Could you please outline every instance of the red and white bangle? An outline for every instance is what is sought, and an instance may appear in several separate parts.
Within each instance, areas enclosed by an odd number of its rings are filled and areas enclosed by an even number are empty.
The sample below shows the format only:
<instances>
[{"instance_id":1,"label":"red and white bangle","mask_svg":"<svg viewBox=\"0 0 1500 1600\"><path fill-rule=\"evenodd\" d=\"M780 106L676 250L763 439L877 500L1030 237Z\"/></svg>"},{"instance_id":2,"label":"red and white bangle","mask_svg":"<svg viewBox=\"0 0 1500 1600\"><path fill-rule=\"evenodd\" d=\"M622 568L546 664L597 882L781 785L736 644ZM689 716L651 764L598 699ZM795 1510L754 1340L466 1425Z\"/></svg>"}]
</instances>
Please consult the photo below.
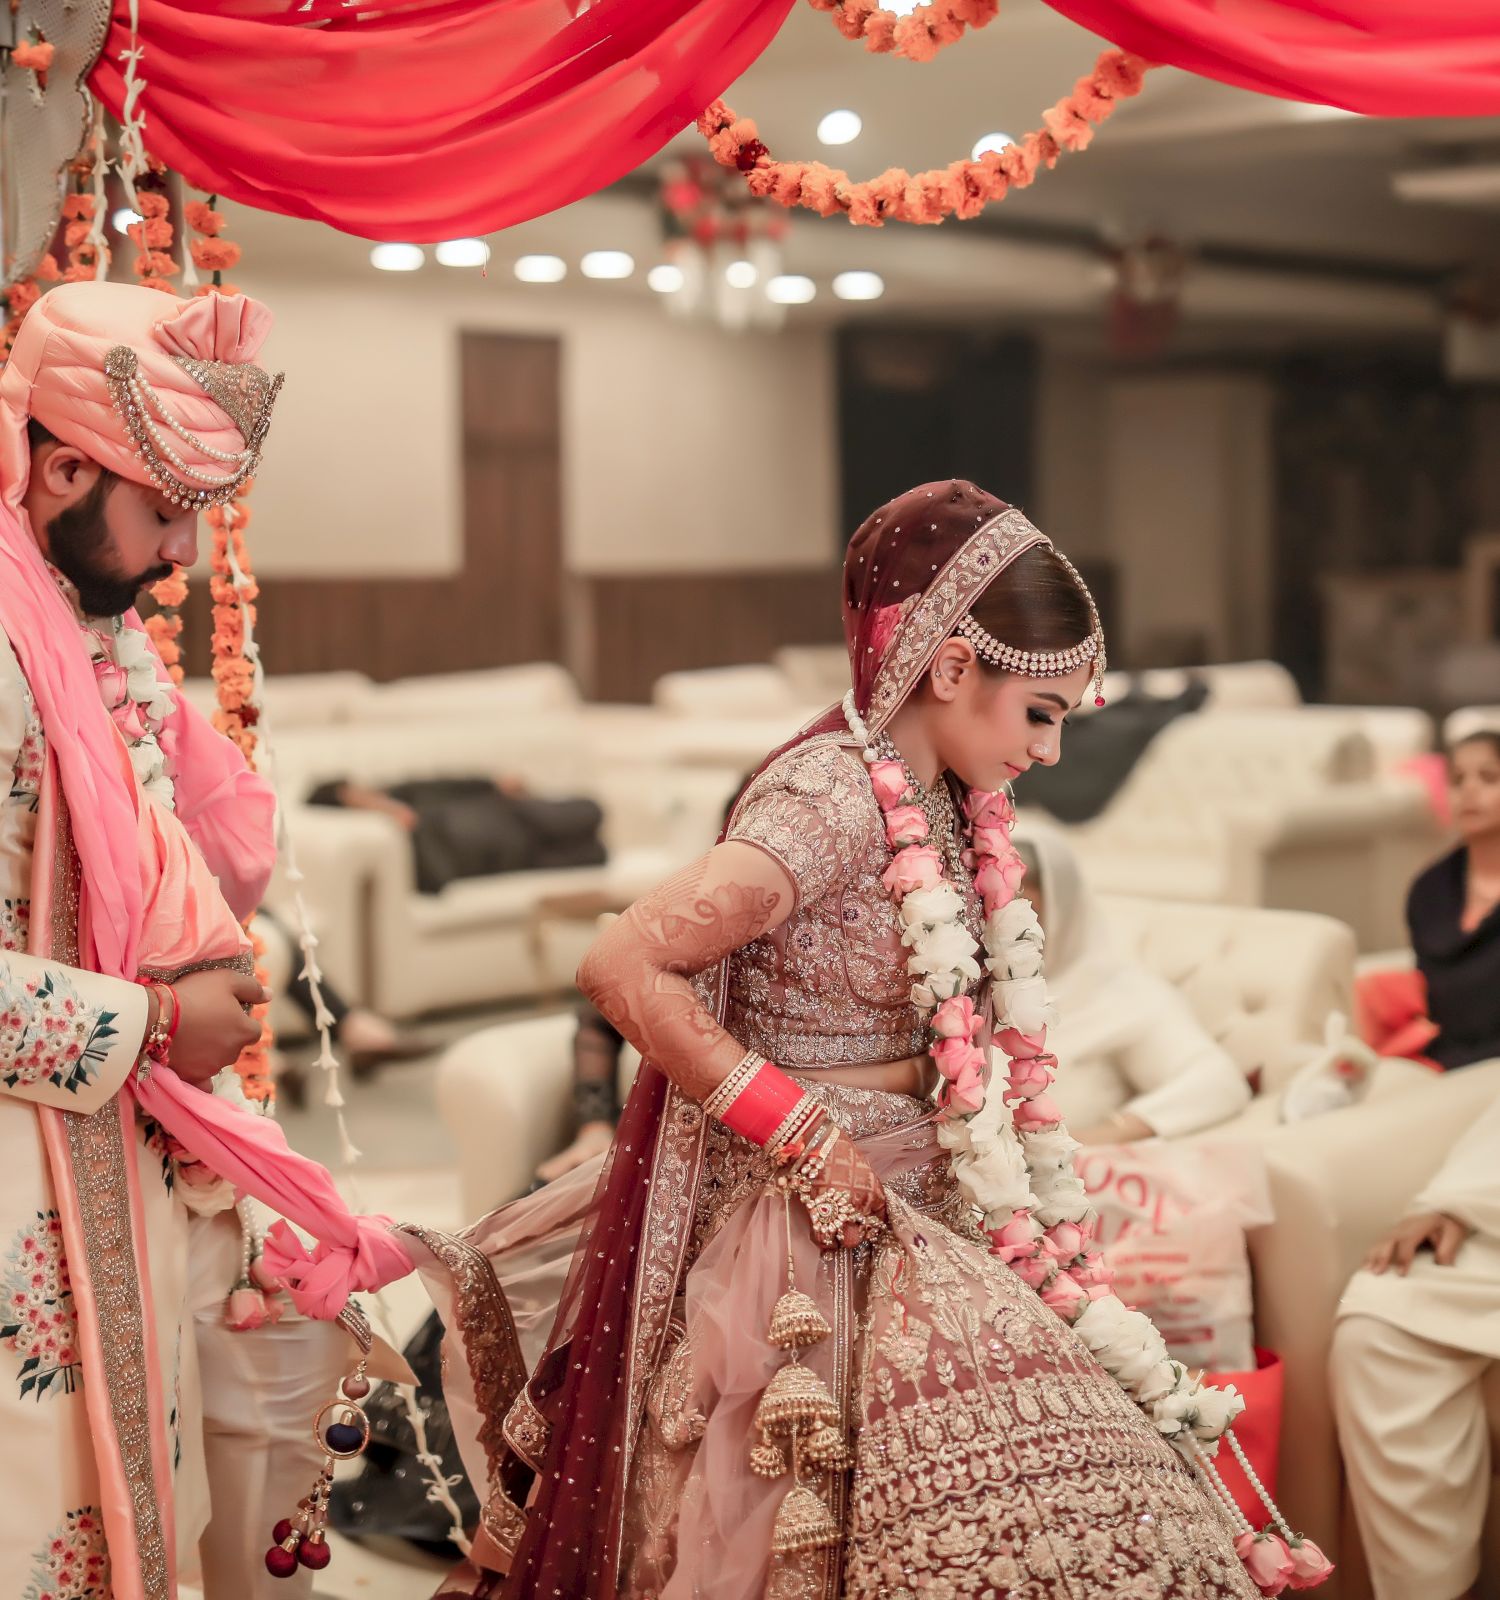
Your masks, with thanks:
<instances>
[{"instance_id":1,"label":"red and white bangle","mask_svg":"<svg viewBox=\"0 0 1500 1600\"><path fill-rule=\"evenodd\" d=\"M775 1152L807 1126L815 1109L821 1114L821 1107L813 1096L762 1056L750 1050L704 1100L704 1109L731 1129L756 1144Z\"/></svg>"},{"instance_id":2,"label":"red and white bangle","mask_svg":"<svg viewBox=\"0 0 1500 1600\"><path fill-rule=\"evenodd\" d=\"M148 1078L153 1065L165 1065L168 1059L171 1043L176 1034L180 1021L180 1005L174 988L168 984L152 981L143 985L157 997L158 1007L155 1022L145 1037L137 1063L137 1070L143 1080Z\"/></svg>"}]
</instances>

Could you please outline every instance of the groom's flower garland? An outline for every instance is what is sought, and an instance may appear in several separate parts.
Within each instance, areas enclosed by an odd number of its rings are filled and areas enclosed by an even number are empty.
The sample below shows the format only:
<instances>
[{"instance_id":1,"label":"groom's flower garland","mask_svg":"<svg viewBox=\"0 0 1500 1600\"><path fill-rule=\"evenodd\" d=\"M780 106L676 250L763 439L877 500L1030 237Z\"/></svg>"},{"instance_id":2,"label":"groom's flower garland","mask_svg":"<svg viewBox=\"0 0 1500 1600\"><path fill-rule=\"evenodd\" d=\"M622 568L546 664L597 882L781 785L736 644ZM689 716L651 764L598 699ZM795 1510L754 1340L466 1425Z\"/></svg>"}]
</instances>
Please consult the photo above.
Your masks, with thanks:
<instances>
[{"instance_id":1,"label":"groom's flower garland","mask_svg":"<svg viewBox=\"0 0 1500 1600\"><path fill-rule=\"evenodd\" d=\"M172 685L161 681L157 672L157 658L147 634L115 618L109 638L93 626L86 631L91 660L103 702L126 743L133 768L142 788L171 809L175 796L170 769L170 736L163 727L174 708Z\"/></svg>"},{"instance_id":2,"label":"groom's flower garland","mask_svg":"<svg viewBox=\"0 0 1500 1600\"><path fill-rule=\"evenodd\" d=\"M992 980L998 1030L993 1041L1010 1060L1005 1092L987 1093L985 1052L975 1043L983 1022L965 989L981 976L979 945L963 922L964 897L943 875L943 856L932 844L916 781L892 749L881 752L850 695L843 702L844 718L863 751L894 855L883 879L896 901L913 978L912 1003L931 1016L931 1053L945 1081L938 1098L947 1115L938 1130L961 1190L981 1213L993 1253L1009 1264L1076 1333L1164 1437L1179 1447L1224 1504L1237 1530L1236 1549L1263 1593L1317 1586L1333 1569L1319 1549L1291 1532L1228 1430L1245 1405L1235 1388L1203 1384L1175 1359L1149 1318L1121 1302L1109 1289L1111 1274L1095 1244L1097 1216L1071 1164L1076 1145L1048 1091L1058 1064L1044 1046L1052 1013L1042 969L1044 934L1031 904L1017 895L1025 867L1010 838L1015 810L1005 794L971 791L963 802L972 847L965 857L984 907L983 951ZM1259 1533L1245 1520L1212 1464L1225 1435L1273 1522Z\"/></svg>"},{"instance_id":3,"label":"groom's flower garland","mask_svg":"<svg viewBox=\"0 0 1500 1600\"><path fill-rule=\"evenodd\" d=\"M994 1251L1079 1333L1096 1357L1171 1441L1215 1442L1244 1407L1235 1389L1204 1386L1168 1355L1165 1343L1146 1315L1126 1307L1109 1289L1110 1274L1094 1241L1098 1219L1071 1164L1076 1149L1049 1094L1057 1062L1044 1048L1051 1011L1042 970L1043 934L1032 907L1017 894L1025 867L1009 838L1015 812L1005 795L971 792L964 803L970 831L974 880L986 911L982 947L994 984L998 1046L1011 1061L1004 1093L986 1093L984 1052L974 1043L982 1022L965 989L981 976L978 945L963 922L963 896L944 877L941 856L927 841L927 823L904 763L881 756L850 695L843 704L849 727L862 746L895 855L883 881L896 898L913 977L912 1002L931 1016L932 1054L945 1080L939 1099L948 1114L939 1131L962 1190L981 1212Z\"/></svg>"}]
</instances>

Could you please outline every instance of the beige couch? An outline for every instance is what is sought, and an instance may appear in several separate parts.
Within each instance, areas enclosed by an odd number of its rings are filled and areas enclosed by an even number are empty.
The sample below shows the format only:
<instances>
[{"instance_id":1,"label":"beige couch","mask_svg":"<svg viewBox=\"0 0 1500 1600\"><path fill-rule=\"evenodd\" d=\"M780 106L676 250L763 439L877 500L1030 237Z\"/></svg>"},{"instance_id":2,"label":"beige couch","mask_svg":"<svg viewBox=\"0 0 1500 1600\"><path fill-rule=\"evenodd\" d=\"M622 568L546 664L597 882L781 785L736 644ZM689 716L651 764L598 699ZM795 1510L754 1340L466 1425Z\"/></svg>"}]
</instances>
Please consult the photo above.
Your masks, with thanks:
<instances>
[{"instance_id":1,"label":"beige couch","mask_svg":"<svg viewBox=\"0 0 1500 1600\"><path fill-rule=\"evenodd\" d=\"M1402 910L1410 878L1439 852L1443 841L1420 784L1380 776L1374 746L1352 717L1318 710L1227 712L1178 719L1157 736L1101 816L1067 831L1092 884L1102 891L1198 902L1316 911L1336 917L1353 928L1362 950L1386 948L1403 940Z\"/></svg>"}]
</instances>

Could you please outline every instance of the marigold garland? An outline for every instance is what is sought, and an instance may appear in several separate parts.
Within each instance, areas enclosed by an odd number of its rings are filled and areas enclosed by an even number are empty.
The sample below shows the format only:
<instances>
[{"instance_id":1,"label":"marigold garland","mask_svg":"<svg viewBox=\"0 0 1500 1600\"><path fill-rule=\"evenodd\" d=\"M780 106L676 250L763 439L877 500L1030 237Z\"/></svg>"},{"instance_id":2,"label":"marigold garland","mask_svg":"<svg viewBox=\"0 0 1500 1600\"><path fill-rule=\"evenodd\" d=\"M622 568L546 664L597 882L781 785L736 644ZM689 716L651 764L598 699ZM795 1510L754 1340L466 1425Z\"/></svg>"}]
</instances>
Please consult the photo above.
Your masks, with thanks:
<instances>
[{"instance_id":1,"label":"marigold garland","mask_svg":"<svg viewBox=\"0 0 1500 1600\"><path fill-rule=\"evenodd\" d=\"M978 215L989 202L1002 200L1011 188L1029 187L1041 167L1052 168L1062 152L1083 150L1092 140L1095 128L1113 113L1120 101L1139 94L1149 64L1135 56L1112 50L1102 53L1091 72L1079 80L1071 93L1043 114L1044 127L999 151L987 151L977 160L965 160L917 174L893 167L873 179L857 181L819 161L797 162L774 160L751 119L741 118L721 100L712 103L696 123L719 164L742 172L752 193L788 208L800 206L826 216L842 212L856 225L880 226L889 220L936 225L952 214L964 220Z\"/></svg>"},{"instance_id":2,"label":"marigold garland","mask_svg":"<svg viewBox=\"0 0 1500 1600\"><path fill-rule=\"evenodd\" d=\"M188 581L185 573L179 567L172 575L153 586L151 593L161 610L145 621L145 628L174 683L180 687L185 677L179 640L183 631L183 623L180 613L188 595Z\"/></svg>"},{"instance_id":3,"label":"marigold garland","mask_svg":"<svg viewBox=\"0 0 1500 1600\"><path fill-rule=\"evenodd\" d=\"M831 13L840 32L850 40L862 40L871 53L891 53L915 62L929 61L938 51L961 38L966 30L983 28L998 15L999 0L935 0L903 16L881 7L876 0L809 0L815 9Z\"/></svg>"},{"instance_id":4,"label":"marigold garland","mask_svg":"<svg viewBox=\"0 0 1500 1600\"><path fill-rule=\"evenodd\" d=\"M191 256L196 267L212 274L212 283L200 287L195 293L200 296L215 292L232 294L238 292L235 287L223 281L223 273L233 269L242 260L242 248L238 245L220 237L226 224L225 215L216 209L217 196L212 196L206 201L193 201L184 206L184 219L197 236L190 243Z\"/></svg>"}]
</instances>

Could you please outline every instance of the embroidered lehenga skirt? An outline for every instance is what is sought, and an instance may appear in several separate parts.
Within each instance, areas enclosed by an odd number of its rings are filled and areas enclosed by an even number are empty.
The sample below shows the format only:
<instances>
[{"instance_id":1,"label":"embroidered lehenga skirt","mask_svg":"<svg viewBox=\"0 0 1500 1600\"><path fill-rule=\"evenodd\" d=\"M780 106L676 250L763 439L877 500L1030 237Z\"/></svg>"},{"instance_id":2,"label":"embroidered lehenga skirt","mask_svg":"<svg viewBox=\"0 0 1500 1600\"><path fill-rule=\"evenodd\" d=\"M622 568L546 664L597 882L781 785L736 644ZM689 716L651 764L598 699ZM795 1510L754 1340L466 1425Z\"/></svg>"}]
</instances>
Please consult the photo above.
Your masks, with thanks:
<instances>
[{"instance_id":1,"label":"embroidered lehenga skirt","mask_svg":"<svg viewBox=\"0 0 1500 1600\"><path fill-rule=\"evenodd\" d=\"M891 1229L879 1244L821 1255L795 1202L789 1218L760 1152L716 1124L708 1130L699 1186L694 1251L664 1354L648 1385L645 1419L627 1485L620 1593L630 1600L838 1600L981 1597L1010 1600L1165 1600L1257 1594L1232 1548L1232 1531L1185 1464L1074 1335L1022 1280L990 1254L954 1184L927 1105L903 1096L826 1084L817 1091L863 1148L888 1189ZM825 1504L839 1537L814 1551L773 1557L777 1517L793 1477L762 1478L750 1468L758 1399L788 1355L768 1340L769 1318L790 1278L816 1301L832 1332L800 1354L837 1402L850 1465L804 1479Z\"/></svg>"}]
</instances>

